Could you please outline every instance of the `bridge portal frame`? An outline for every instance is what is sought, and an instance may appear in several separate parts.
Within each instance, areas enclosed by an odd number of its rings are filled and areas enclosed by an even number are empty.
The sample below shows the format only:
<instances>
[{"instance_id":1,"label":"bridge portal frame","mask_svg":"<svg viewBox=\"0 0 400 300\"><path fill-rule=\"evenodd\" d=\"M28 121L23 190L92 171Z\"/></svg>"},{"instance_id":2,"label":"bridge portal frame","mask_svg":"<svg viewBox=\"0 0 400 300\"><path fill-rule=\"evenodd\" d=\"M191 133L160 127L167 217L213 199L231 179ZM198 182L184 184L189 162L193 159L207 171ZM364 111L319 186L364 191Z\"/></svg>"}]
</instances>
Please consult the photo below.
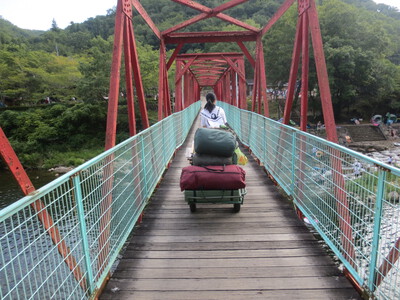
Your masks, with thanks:
<instances>
[{"instance_id":1,"label":"bridge portal frame","mask_svg":"<svg viewBox=\"0 0 400 300\"><path fill-rule=\"evenodd\" d=\"M171 114L171 103L167 71L178 55L184 44L188 43L229 42L236 42L248 59L254 68L254 81L252 99L252 110L269 118L263 42L262 38L288 9L292 6L295 0L286 0L263 28L259 29L224 14L223 12L228 9L248 1L249 0L231 0L212 9L191 0L171 0L178 3L200 11L198 15L164 31L160 32L137 0L118 0L118 3L124 2L124 7L131 3L160 40L158 111L158 121ZM309 34L311 36L326 131L328 141L337 142L337 136L328 78L318 17L315 0L297 0L298 6L298 20L290 70L287 100L285 106L283 123L288 124L290 119L300 58L300 52L302 57L301 82L301 106L300 129L306 132L308 99ZM349 204L343 192L344 186L344 179L340 176L336 179L338 183L335 193L339 200L338 206L342 221L340 225L342 230L345 234L342 241L345 245L346 254L351 260L354 256L354 250L351 245L352 233L349 224L350 216L346 213ZM193 72L188 71L191 63L186 65L181 62L177 62L177 74L175 74L177 97L182 97L186 100L198 94L199 86L195 79ZM218 32L175 32L190 25L210 17L216 17L247 30L244 31ZM218 97L232 95L228 87L233 83L230 72L226 71L214 87ZM110 125L107 121L107 138L111 132L115 136L109 140L115 140L116 118L110 119ZM255 60L251 55L243 43L247 41L256 41ZM177 44L177 48L167 62L165 44ZM331 161L341 175L341 165L339 161ZM177 109L184 107L190 103L178 101ZM110 85L110 98L115 97L116 93ZM133 71L140 75L140 70L137 64L138 69ZM179 79L183 76L184 83ZM118 51L114 47L114 54ZM131 10L126 14L130 16ZM117 10L117 16L121 13ZM112 103L116 103L114 98Z\"/></svg>"},{"instance_id":2,"label":"bridge portal frame","mask_svg":"<svg viewBox=\"0 0 400 300\"><path fill-rule=\"evenodd\" d=\"M252 110L269 117L263 44L262 38L285 12L294 4L295 0L286 0L263 28L259 29L222 13L228 9L248 1L249 0L231 0L212 9L190 0L173 0L173 1L200 11L199 15L174 26L162 32L156 26L138 0L117 0L114 47L112 61L105 147L107 150L116 145L116 134L117 112L120 82L120 70L123 50L125 62L125 78L127 89L126 94L128 105L128 112L130 135L136 135L134 103L134 89L138 100L143 128L149 127L147 111L132 21L132 6L140 14L160 41L159 93L158 102L159 109L157 118L160 120L171 114L171 103L167 72L185 43L219 42L236 42L254 69L254 81L252 101ZM308 86L309 40L309 34L311 36L323 113L328 141L337 142L337 136L322 40L315 0L297 0L298 6L298 23L292 57L287 99L284 114L284 124L289 124L300 58L302 57L301 79L303 84L301 90L301 115L300 128L305 131L307 120ZM3 133L0 142L2 148L0 153L16 179L24 193L33 192L34 188L16 156L10 154L14 151ZM182 33L177 31L197 22L212 17L218 18L245 29L245 31L222 32ZM227 85L229 81L233 83L232 70L224 73L225 78L221 77L214 87L218 95L229 94L223 87ZM343 178L337 177L338 188L336 194L342 207L339 211L347 211L348 203L344 193L339 190L344 186ZM199 91L194 79L195 74L185 74L184 92L194 88L196 96ZM343 241L351 241L351 232L347 226L350 217L343 212L341 226L344 233ZM167 62L165 44L177 44L177 48ZM255 59L243 43L247 41L256 42ZM396 261L399 256L399 252L394 250L391 261ZM349 244L346 255L352 257L354 253ZM341 166L339 161L332 161L337 168L339 175ZM53 233L53 242L57 237L57 233ZM46 223L48 219L44 218L42 222ZM381 277L375 280L380 283ZM238 65L239 70L244 67Z\"/></svg>"}]
</instances>

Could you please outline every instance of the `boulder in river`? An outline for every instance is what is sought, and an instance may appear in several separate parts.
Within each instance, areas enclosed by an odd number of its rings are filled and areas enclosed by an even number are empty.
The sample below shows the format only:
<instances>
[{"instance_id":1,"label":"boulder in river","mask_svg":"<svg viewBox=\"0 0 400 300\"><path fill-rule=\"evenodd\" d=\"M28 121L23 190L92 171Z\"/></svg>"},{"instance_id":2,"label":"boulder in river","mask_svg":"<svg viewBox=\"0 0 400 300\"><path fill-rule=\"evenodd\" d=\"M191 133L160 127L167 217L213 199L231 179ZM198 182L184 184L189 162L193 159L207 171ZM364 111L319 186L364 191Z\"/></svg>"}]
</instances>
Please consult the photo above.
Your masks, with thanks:
<instances>
[{"instance_id":1,"label":"boulder in river","mask_svg":"<svg viewBox=\"0 0 400 300\"><path fill-rule=\"evenodd\" d=\"M74 168L70 167L60 166L58 167L52 168L48 170L48 171L56 173L60 173L63 174L68 172L72 170Z\"/></svg>"}]
</instances>

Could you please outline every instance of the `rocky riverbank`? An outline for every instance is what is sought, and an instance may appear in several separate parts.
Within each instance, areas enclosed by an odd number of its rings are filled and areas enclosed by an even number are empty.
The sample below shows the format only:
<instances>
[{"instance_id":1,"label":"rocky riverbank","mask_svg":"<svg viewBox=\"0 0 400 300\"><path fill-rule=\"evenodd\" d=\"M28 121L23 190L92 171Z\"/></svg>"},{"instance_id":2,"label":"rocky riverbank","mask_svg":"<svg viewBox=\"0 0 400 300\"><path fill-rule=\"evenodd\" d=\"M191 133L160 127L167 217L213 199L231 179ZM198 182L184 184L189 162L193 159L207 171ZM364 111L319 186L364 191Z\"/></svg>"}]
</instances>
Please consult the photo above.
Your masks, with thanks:
<instances>
[{"instance_id":1,"label":"rocky riverbank","mask_svg":"<svg viewBox=\"0 0 400 300\"><path fill-rule=\"evenodd\" d=\"M400 166L400 138L399 134L400 131L398 126L389 126L381 125L380 129L385 139L380 140L358 141L357 142L353 141L344 145L355 151L362 153L379 161L386 163L391 162L392 165Z\"/></svg>"}]
</instances>

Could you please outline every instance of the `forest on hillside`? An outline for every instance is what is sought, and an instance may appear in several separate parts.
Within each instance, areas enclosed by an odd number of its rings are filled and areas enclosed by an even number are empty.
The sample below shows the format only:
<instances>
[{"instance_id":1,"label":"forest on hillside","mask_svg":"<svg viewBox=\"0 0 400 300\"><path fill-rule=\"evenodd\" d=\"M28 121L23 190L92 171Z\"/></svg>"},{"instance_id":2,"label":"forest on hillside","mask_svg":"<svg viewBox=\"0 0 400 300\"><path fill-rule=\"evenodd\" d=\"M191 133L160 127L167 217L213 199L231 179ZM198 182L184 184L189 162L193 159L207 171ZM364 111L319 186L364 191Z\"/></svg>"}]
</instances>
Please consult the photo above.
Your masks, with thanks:
<instances>
[{"instance_id":1,"label":"forest on hillside","mask_svg":"<svg viewBox=\"0 0 400 300\"><path fill-rule=\"evenodd\" d=\"M113 41L115 7L109 9L106 15L91 18L82 23L72 23L65 29L59 28L55 19L49 31L33 31L20 29L4 19L0 18L0 124L24 162L33 166L42 164L44 145L56 145L77 131L77 135L68 147L53 147L50 152L58 153L64 149L71 151L81 146L98 149L103 144L105 119ZM371 0L317 0L317 4L330 82L334 111L337 119L357 116L368 120L373 114L400 113L400 13L397 9L381 4L376 4ZM281 88L288 80L298 8L294 4L290 9L263 38L268 87ZM134 11L133 22L145 92L149 99L157 93L158 77L159 41L141 17ZM141 3L161 31L199 14L198 12L169 0L142 0ZM267 23L283 2L282 0L251 0L225 12L229 15L259 28ZM186 44L180 53L201 52L222 52L241 51L235 43ZM190 26L184 31L221 31L242 30L213 17ZM310 108L315 116L321 113L315 70L311 57L309 89L311 93ZM197 2L209 7L221 5L221 0L203 0ZM87 117L98 130L94 133L82 124ZM246 63L246 77L252 78L253 69ZM118 126L127 133L127 126L122 116ZM169 72L171 88L173 90L174 67ZM255 43L248 42L246 47L254 53ZM167 45L169 56L176 45ZM54 107L42 107L49 102L55 103ZM33 153L40 153L39 158Z\"/></svg>"}]
</instances>

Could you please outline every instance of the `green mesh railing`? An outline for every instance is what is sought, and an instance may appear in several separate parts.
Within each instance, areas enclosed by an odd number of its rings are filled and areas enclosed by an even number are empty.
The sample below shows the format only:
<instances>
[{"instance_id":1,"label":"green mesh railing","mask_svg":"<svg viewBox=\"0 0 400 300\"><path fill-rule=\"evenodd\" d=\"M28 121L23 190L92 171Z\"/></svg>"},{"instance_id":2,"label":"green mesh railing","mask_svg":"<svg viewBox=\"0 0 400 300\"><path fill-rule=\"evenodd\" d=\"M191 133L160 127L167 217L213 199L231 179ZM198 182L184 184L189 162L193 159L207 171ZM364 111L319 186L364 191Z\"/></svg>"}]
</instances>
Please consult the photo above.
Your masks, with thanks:
<instances>
[{"instance_id":1,"label":"green mesh railing","mask_svg":"<svg viewBox=\"0 0 400 300\"><path fill-rule=\"evenodd\" d=\"M91 297L102 284L117 260L118 255L177 148L182 145L200 109L200 101L183 111L175 113L77 168L0 211L0 299L86 299ZM54 245L48 233L37 217L45 209L52 219L49 231L58 227L61 243ZM38 212L31 207L38 203L42 206Z\"/></svg>"},{"instance_id":2,"label":"green mesh railing","mask_svg":"<svg viewBox=\"0 0 400 300\"><path fill-rule=\"evenodd\" d=\"M278 183L287 195L291 196L294 202L337 257L367 293L379 299L400 299L400 264L398 260L400 245L400 169L393 167L351 150L249 111L242 110L225 103L219 102L226 112L229 124L244 144L250 148L253 154Z\"/></svg>"}]
</instances>

